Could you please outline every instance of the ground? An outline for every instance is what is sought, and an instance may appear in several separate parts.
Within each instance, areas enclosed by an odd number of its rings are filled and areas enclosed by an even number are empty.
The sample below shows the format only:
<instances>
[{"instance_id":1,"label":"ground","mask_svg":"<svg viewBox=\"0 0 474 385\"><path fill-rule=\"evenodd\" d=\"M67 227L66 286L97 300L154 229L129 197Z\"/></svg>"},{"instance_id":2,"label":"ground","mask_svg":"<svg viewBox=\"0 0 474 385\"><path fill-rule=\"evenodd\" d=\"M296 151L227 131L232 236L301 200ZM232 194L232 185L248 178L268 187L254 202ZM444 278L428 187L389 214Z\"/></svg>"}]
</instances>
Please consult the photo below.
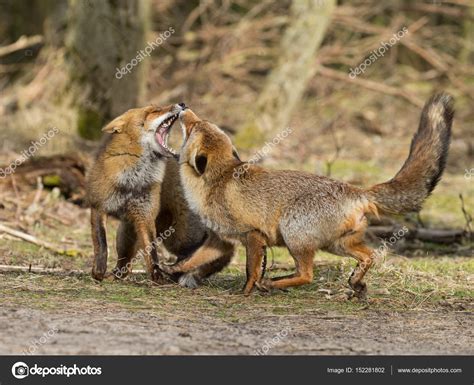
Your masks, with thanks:
<instances>
[{"instance_id":1,"label":"ground","mask_svg":"<svg viewBox=\"0 0 474 385\"><path fill-rule=\"evenodd\" d=\"M107 280L97 284L87 274L75 273L64 274L4 273L0 275L0 324L5 325L0 332L0 354L21 354L29 351L35 354L335 354L474 354L473 301L474 262L472 258L434 257L408 258L394 257L379 263L368 276L369 301L347 300L345 283L353 262L323 253L315 259L315 282L305 287L271 294L254 293L248 298L239 293L244 277L241 256L224 272L207 281L203 287L193 290L172 285L156 286L147 281L143 274L135 274L126 281ZM279 264L270 271L270 275L283 274L287 264Z\"/></svg>"},{"instance_id":2,"label":"ground","mask_svg":"<svg viewBox=\"0 0 474 385\"><path fill-rule=\"evenodd\" d=\"M244 252L241 248L229 268L209 280L195 291L174 285L154 286L139 272L126 281L107 280L99 284L90 277L92 254L89 223L89 211L64 200L58 192L25 185L16 176L16 191L9 178L0 186L0 223L54 244L64 252L60 253L21 241L6 234L0 235L0 354L20 354L27 350L40 354L251 354L257 352L264 354L474 354L474 262L472 245L466 238L463 242L444 246L427 243L406 243L404 239L398 240L367 276L369 298L367 303L347 299L347 281L355 261L319 252L315 258L315 278L311 285L271 294L254 293L248 298L241 295L245 274ZM419 215L425 226L432 228L462 228L467 224L460 206L459 192L463 194L467 212L472 213L474 205L473 183L462 173L446 173ZM392 177L403 160L399 159L381 167L372 162L338 160L331 168L334 177L366 186ZM295 265L284 249L275 249L269 253L269 275L287 274ZM110 249L109 270L115 265L116 257L113 242L118 221L109 220L108 231ZM34 269L53 269L54 273L15 271L18 267L28 270L30 265ZM416 225L417 219L413 217L395 219L401 223ZM380 240L371 239L372 247L380 246ZM135 269L143 269L143 263L138 263ZM298 168L310 169L308 163Z\"/></svg>"}]
</instances>

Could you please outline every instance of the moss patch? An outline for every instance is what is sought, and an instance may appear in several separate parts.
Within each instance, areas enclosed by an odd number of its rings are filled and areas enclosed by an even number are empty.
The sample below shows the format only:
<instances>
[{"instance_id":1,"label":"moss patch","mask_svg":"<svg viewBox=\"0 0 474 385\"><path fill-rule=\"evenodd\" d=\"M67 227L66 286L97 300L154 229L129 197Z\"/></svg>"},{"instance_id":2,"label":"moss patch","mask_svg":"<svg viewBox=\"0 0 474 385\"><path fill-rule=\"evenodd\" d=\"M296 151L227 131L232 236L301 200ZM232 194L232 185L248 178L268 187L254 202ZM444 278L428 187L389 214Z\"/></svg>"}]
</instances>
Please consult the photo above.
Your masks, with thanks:
<instances>
[{"instance_id":1,"label":"moss patch","mask_svg":"<svg viewBox=\"0 0 474 385\"><path fill-rule=\"evenodd\" d=\"M103 118L101 116L98 112L91 109L81 109L78 114L77 129L80 136L85 139L93 140L97 140L102 136L101 129L104 124Z\"/></svg>"}]
</instances>

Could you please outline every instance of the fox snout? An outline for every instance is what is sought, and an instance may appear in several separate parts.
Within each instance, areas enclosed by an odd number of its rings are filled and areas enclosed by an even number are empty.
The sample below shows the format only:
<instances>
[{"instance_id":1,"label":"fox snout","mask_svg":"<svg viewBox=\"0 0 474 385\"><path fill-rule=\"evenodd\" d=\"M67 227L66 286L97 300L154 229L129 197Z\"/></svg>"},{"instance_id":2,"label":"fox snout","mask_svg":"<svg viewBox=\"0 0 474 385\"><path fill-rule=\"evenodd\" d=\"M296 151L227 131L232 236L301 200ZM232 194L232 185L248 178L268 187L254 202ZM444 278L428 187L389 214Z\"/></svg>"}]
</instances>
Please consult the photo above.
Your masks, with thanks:
<instances>
[{"instance_id":1,"label":"fox snout","mask_svg":"<svg viewBox=\"0 0 474 385\"><path fill-rule=\"evenodd\" d=\"M184 102L181 102L174 105L173 112L178 114L187 109L188 108Z\"/></svg>"},{"instance_id":2,"label":"fox snout","mask_svg":"<svg viewBox=\"0 0 474 385\"><path fill-rule=\"evenodd\" d=\"M183 138L185 142L190 135L195 124L202 120L190 109L186 107L184 107L184 109L179 113L179 117L183 134Z\"/></svg>"}]
</instances>

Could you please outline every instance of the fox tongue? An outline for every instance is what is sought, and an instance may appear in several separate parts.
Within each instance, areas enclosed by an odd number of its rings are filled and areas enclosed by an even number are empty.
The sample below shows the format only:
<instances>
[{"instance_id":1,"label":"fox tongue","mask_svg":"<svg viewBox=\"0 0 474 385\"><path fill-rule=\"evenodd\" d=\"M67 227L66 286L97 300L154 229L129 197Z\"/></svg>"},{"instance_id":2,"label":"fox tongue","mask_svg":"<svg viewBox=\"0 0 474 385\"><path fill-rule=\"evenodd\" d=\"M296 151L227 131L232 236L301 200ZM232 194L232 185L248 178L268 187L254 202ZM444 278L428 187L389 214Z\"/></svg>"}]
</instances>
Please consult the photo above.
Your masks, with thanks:
<instances>
[{"instance_id":1,"label":"fox tongue","mask_svg":"<svg viewBox=\"0 0 474 385\"><path fill-rule=\"evenodd\" d=\"M155 136L156 134L156 139L159 144L163 146L165 143L165 137L164 139L165 132L161 133L160 130L157 130Z\"/></svg>"}]
</instances>

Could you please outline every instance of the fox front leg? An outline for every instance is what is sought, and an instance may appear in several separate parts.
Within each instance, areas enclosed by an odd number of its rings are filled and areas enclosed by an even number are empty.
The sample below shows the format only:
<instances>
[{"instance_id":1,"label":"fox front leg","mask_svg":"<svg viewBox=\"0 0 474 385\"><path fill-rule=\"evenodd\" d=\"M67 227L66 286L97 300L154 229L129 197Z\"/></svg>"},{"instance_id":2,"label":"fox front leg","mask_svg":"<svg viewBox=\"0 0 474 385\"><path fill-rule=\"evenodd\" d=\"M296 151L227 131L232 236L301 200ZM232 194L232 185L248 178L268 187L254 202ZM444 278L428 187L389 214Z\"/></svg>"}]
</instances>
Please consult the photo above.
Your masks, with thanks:
<instances>
[{"instance_id":1,"label":"fox front leg","mask_svg":"<svg viewBox=\"0 0 474 385\"><path fill-rule=\"evenodd\" d=\"M157 249L157 245L155 241L155 229L154 224L151 220L150 223L141 221L134 222L139 246L138 253L144 256L147 271L152 281L158 283L163 282L163 274L159 267L159 261Z\"/></svg>"},{"instance_id":2,"label":"fox front leg","mask_svg":"<svg viewBox=\"0 0 474 385\"><path fill-rule=\"evenodd\" d=\"M91 231L94 253L94 258L92 270L92 277L97 280L102 281L106 273L108 254L106 228L106 214L98 209L92 208L91 211Z\"/></svg>"}]
</instances>

